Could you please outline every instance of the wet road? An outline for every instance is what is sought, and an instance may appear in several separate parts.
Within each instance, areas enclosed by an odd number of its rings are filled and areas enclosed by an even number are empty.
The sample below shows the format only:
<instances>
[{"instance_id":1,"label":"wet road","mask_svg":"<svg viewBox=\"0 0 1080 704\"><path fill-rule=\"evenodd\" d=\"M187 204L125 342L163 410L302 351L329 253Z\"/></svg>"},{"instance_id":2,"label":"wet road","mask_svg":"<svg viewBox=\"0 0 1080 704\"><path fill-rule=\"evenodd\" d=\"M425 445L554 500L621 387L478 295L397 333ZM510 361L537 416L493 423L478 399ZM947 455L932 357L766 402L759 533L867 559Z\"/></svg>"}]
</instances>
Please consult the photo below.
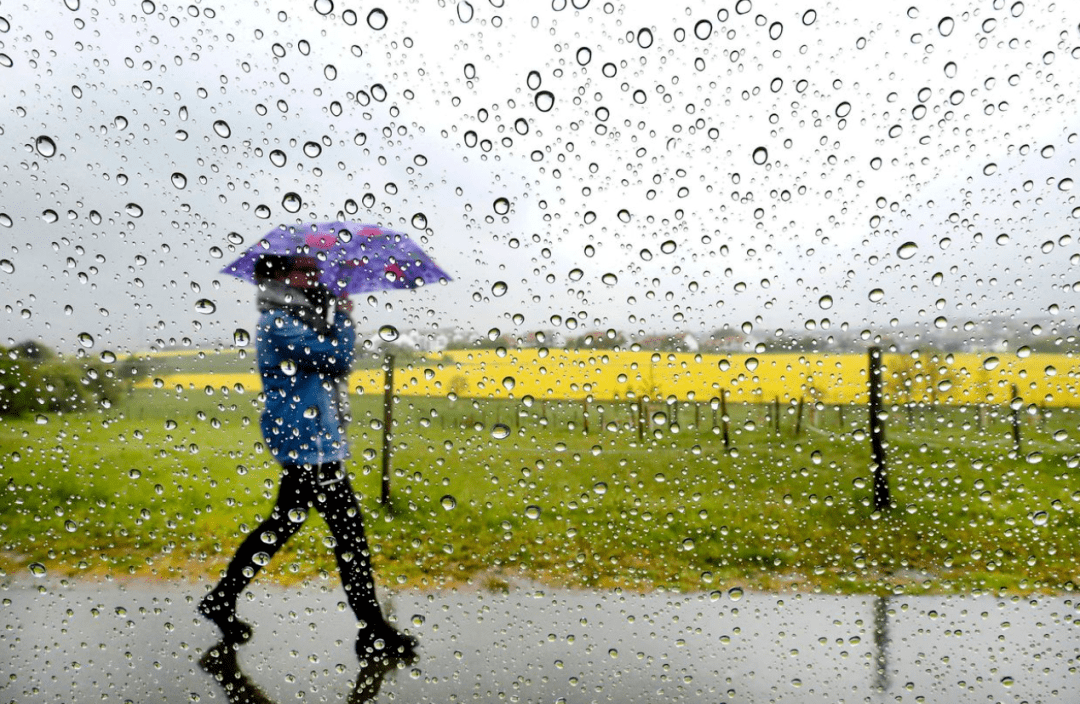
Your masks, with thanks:
<instances>
[{"instance_id":1,"label":"wet road","mask_svg":"<svg viewBox=\"0 0 1080 704\"><path fill-rule=\"evenodd\" d=\"M214 647L217 630L194 614L199 587L172 583L106 582L59 584L26 580L3 585L0 640L6 668L0 687L0 702L296 702L681 702L1021 702L1080 701L1080 601L1072 597L842 597L721 592L688 594L564 591L524 584L504 593L470 591L398 592L388 598L399 625L422 639L419 660L383 670L360 669L352 646L356 630L340 589L312 585L287 589L258 586L240 608L241 616L256 625L255 638L235 654L235 663Z\"/></svg>"}]
</instances>

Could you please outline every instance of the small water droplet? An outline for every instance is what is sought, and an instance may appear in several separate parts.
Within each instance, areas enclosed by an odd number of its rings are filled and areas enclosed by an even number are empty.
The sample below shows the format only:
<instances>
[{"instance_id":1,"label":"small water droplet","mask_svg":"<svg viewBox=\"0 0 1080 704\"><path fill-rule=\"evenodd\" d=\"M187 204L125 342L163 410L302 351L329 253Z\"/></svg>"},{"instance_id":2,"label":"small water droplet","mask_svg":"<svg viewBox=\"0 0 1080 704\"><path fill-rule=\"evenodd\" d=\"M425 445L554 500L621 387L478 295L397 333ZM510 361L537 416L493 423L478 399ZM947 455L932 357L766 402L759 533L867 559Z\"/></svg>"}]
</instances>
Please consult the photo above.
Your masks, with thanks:
<instances>
[{"instance_id":1,"label":"small water droplet","mask_svg":"<svg viewBox=\"0 0 1080 704\"><path fill-rule=\"evenodd\" d=\"M955 23L954 19L949 16L945 16L938 22L938 32L942 37L946 37L950 36L954 29Z\"/></svg>"},{"instance_id":2,"label":"small water droplet","mask_svg":"<svg viewBox=\"0 0 1080 704\"><path fill-rule=\"evenodd\" d=\"M75 532L77 529L77 524L72 520L69 519L65 521L64 527L67 532Z\"/></svg>"},{"instance_id":3,"label":"small water droplet","mask_svg":"<svg viewBox=\"0 0 1080 704\"><path fill-rule=\"evenodd\" d=\"M512 391L515 386L516 382L515 378L511 376L507 376L503 378L502 383L503 387L509 391Z\"/></svg>"},{"instance_id":4,"label":"small water droplet","mask_svg":"<svg viewBox=\"0 0 1080 704\"><path fill-rule=\"evenodd\" d=\"M141 7L142 11L146 14L152 14L156 9L155 3L151 0L142 0Z\"/></svg>"},{"instance_id":5,"label":"small water droplet","mask_svg":"<svg viewBox=\"0 0 1080 704\"><path fill-rule=\"evenodd\" d=\"M378 335L383 341L392 342L399 338L400 334L397 328L392 325L384 325L378 329Z\"/></svg>"},{"instance_id":6,"label":"small water droplet","mask_svg":"<svg viewBox=\"0 0 1080 704\"><path fill-rule=\"evenodd\" d=\"M542 80L540 73L534 70L527 73L527 85L530 89L535 91L540 87Z\"/></svg>"},{"instance_id":7,"label":"small water droplet","mask_svg":"<svg viewBox=\"0 0 1080 704\"><path fill-rule=\"evenodd\" d=\"M213 129L217 135L223 138L227 138L231 136L231 128L224 120L218 120L213 123Z\"/></svg>"},{"instance_id":8,"label":"small water droplet","mask_svg":"<svg viewBox=\"0 0 1080 704\"><path fill-rule=\"evenodd\" d=\"M677 247L676 241L669 240L662 243L661 247L661 251L666 254L670 254L676 251Z\"/></svg>"},{"instance_id":9,"label":"small water droplet","mask_svg":"<svg viewBox=\"0 0 1080 704\"><path fill-rule=\"evenodd\" d=\"M532 520L536 520L540 518L542 512L539 506L533 505L528 505L525 510L525 516Z\"/></svg>"},{"instance_id":10,"label":"small water droplet","mask_svg":"<svg viewBox=\"0 0 1080 704\"><path fill-rule=\"evenodd\" d=\"M287 162L287 156L282 150L276 149L269 152L269 158L272 164L277 167L283 167Z\"/></svg>"},{"instance_id":11,"label":"small water droplet","mask_svg":"<svg viewBox=\"0 0 1080 704\"><path fill-rule=\"evenodd\" d=\"M608 490L608 486L605 482L601 481L594 484L593 490L597 495L602 496L606 494Z\"/></svg>"},{"instance_id":12,"label":"small water droplet","mask_svg":"<svg viewBox=\"0 0 1080 704\"><path fill-rule=\"evenodd\" d=\"M604 273L601 278L602 282L607 285L612 286L617 285L618 281L616 274L612 273Z\"/></svg>"},{"instance_id":13,"label":"small water droplet","mask_svg":"<svg viewBox=\"0 0 1080 704\"><path fill-rule=\"evenodd\" d=\"M497 423L492 426L491 434L494 439L498 440L502 440L510 436L511 430L509 426L503 423Z\"/></svg>"},{"instance_id":14,"label":"small water droplet","mask_svg":"<svg viewBox=\"0 0 1080 704\"><path fill-rule=\"evenodd\" d=\"M42 219L47 223L54 223L58 221L59 217L56 211L50 209L46 209L42 214Z\"/></svg>"}]
</instances>

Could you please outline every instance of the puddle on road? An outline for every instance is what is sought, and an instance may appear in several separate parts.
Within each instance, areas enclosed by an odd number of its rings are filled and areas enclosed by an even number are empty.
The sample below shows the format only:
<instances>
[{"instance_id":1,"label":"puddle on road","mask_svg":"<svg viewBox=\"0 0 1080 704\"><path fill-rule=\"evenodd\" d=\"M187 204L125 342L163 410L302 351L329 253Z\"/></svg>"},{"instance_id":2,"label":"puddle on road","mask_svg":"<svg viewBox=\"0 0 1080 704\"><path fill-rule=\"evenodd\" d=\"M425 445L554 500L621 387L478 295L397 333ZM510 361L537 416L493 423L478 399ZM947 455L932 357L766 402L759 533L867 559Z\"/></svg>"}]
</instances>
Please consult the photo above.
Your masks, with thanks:
<instances>
[{"instance_id":1,"label":"puddle on road","mask_svg":"<svg viewBox=\"0 0 1080 704\"><path fill-rule=\"evenodd\" d=\"M0 684L0 701L156 701L335 702L345 701L576 702L724 701L733 703L834 701L987 702L1050 701L1073 695L1080 656L1079 602L1074 597L849 597L723 593L682 595L563 591L531 586L500 592L399 592L391 598L398 625L421 637L420 659L383 671L360 671L353 648L355 629L341 591L321 588L258 588L240 607L241 616L256 625L256 637L236 654L237 673L212 652L218 633L194 614L198 588L156 583L48 585L20 583L4 587L0 641L8 659L8 675Z\"/></svg>"}]
</instances>

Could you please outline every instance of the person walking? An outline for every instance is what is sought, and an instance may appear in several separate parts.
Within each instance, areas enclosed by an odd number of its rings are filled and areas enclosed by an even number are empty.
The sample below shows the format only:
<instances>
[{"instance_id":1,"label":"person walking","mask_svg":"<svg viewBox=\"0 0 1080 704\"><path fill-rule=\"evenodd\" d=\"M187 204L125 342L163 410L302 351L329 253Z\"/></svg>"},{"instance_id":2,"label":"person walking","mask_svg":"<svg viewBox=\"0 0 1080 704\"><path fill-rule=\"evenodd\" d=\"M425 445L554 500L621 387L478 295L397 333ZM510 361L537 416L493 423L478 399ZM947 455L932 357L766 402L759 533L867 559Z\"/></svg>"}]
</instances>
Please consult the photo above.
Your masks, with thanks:
<instances>
[{"instance_id":1,"label":"person walking","mask_svg":"<svg viewBox=\"0 0 1080 704\"><path fill-rule=\"evenodd\" d=\"M384 619L377 599L360 507L342 463L349 455L345 431L347 394L346 380L354 358L355 331L350 317L352 302L346 298L335 298L327 287L319 283L319 260L309 256L261 255L255 266L260 316L256 335L258 363L266 402L260 425L266 444L283 469L277 499L270 516L244 539L217 585L200 601L198 611L221 629L226 643L234 645L250 641L253 629L236 615L237 598L261 569L305 521L312 507L322 515L333 534L335 555L348 602L359 623L356 652L361 660L386 657L409 658L415 656L418 640L395 629Z\"/></svg>"}]
</instances>

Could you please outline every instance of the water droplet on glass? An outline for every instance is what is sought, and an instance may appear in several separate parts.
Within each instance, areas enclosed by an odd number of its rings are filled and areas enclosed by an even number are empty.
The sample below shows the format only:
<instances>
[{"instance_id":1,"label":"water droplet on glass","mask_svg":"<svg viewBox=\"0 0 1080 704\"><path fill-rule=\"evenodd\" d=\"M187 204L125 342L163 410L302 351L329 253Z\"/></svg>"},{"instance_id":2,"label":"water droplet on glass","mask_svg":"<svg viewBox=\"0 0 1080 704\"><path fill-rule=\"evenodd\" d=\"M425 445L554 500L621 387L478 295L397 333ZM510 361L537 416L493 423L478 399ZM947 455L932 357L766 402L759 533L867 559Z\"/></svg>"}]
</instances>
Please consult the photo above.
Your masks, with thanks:
<instances>
[{"instance_id":1,"label":"water droplet on glass","mask_svg":"<svg viewBox=\"0 0 1080 704\"><path fill-rule=\"evenodd\" d=\"M80 4L80 0L64 0L64 3L67 8L72 11L76 11L79 10Z\"/></svg>"},{"instance_id":2,"label":"water droplet on glass","mask_svg":"<svg viewBox=\"0 0 1080 704\"><path fill-rule=\"evenodd\" d=\"M527 75L527 85L530 90L537 90L540 86L542 81L540 73L534 70L529 72Z\"/></svg>"},{"instance_id":3,"label":"water droplet on glass","mask_svg":"<svg viewBox=\"0 0 1080 704\"><path fill-rule=\"evenodd\" d=\"M1038 511L1033 514L1031 518L1033 524L1037 526L1043 526L1047 524L1049 517L1047 511Z\"/></svg>"},{"instance_id":4,"label":"water droplet on glass","mask_svg":"<svg viewBox=\"0 0 1080 704\"><path fill-rule=\"evenodd\" d=\"M295 375L298 369L296 363L292 360L285 359L278 366L285 375L291 377Z\"/></svg>"},{"instance_id":5,"label":"water droplet on glass","mask_svg":"<svg viewBox=\"0 0 1080 704\"><path fill-rule=\"evenodd\" d=\"M752 372L758 368L759 364L759 360L755 357L750 357L745 360L744 364L747 370Z\"/></svg>"},{"instance_id":6,"label":"water droplet on glass","mask_svg":"<svg viewBox=\"0 0 1080 704\"><path fill-rule=\"evenodd\" d=\"M424 213L418 212L412 216L411 222L414 228L423 230L427 227L428 221L426 216Z\"/></svg>"},{"instance_id":7,"label":"water droplet on glass","mask_svg":"<svg viewBox=\"0 0 1080 704\"><path fill-rule=\"evenodd\" d=\"M658 411L653 414L652 419L652 424L659 426L663 426L667 424L668 418L666 413L662 411Z\"/></svg>"},{"instance_id":8,"label":"water droplet on glass","mask_svg":"<svg viewBox=\"0 0 1080 704\"><path fill-rule=\"evenodd\" d=\"M744 592L742 588L738 587L732 587L728 592L728 596L731 601L736 601L740 600L743 596Z\"/></svg>"},{"instance_id":9,"label":"water droplet on glass","mask_svg":"<svg viewBox=\"0 0 1080 704\"><path fill-rule=\"evenodd\" d=\"M1059 181L1058 186L1059 191L1068 191L1072 190L1074 182L1072 178L1064 178Z\"/></svg>"},{"instance_id":10,"label":"water droplet on glass","mask_svg":"<svg viewBox=\"0 0 1080 704\"><path fill-rule=\"evenodd\" d=\"M884 291L879 288L875 288L869 292L868 298L872 302L877 302L881 301L884 297Z\"/></svg>"},{"instance_id":11,"label":"water droplet on glass","mask_svg":"<svg viewBox=\"0 0 1080 704\"><path fill-rule=\"evenodd\" d=\"M269 219L272 213L270 208L264 204L260 204L256 206L254 213L258 218L263 219Z\"/></svg>"},{"instance_id":12,"label":"water droplet on glass","mask_svg":"<svg viewBox=\"0 0 1080 704\"><path fill-rule=\"evenodd\" d=\"M457 504L456 498L454 496L447 494L440 499L440 503L443 508L448 511L456 508Z\"/></svg>"},{"instance_id":13,"label":"water droplet on glass","mask_svg":"<svg viewBox=\"0 0 1080 704\"><path fill-rule=\"evenodd\" d=\"M496 297L500 297L506 294L508 287L506 283L502 281L498 281L493 283L491 287L491 291L492 295Z\"/></svg>"},{"instance_id":14,"label":"water droplet on glass","mask_svg":"<svg viewBox=\"0 0 1080 704\"><path fill-rule=\"evenodd\" d=\"M474 7L466 0L459 0L457 7L457 13L459 20L463 23L468 23L473 19L474 13Z\"/></svg>"},{"instance_id":15,"label":"water droplet on glass","mask_svg":"<svg viewBox=\"0 0 1080 704\"><path fill-rule=\"evenodd\" d=\"M48 158L53 156L56 154L57 148L55 143L52 138L43 135L35 138L35 150L43 157Z\"/></svg>"},{"instance_id":16,"label":"water droplet on glass","mask_svg":"<svg viewBox=\"0 0 1080 704\"><path fill-rule=\"evenodd\" d=\"M938 32L943 37L949 37L953 31L955 24L953 17L945 16L938 22Z\"/></svg>"},{"instance_id":17,"label":"water droplet on glass","mask_svg":"<svg viewBox=\"0 0 1080 704\"><path fill-rule=\"evenodd\" d=\"M99 356L99 359L103 362L107 364L111 364L116 362L117 358L116 354L109 350L103 350Z\"/></svg>"},{"instance_id":18,"label":"water droplet on glass","mask_svg":"<svg viewBox=\"0 0 1080 704\"><path fill-rule=\"evenodd\" d=\"M534 99L537 109L543 112L548 112L554 107L554 94L547 90L536 92Z\"/></svg>"},{"instance_id":19,"label":"water droplet on glass","mask_svg":"<svg viewBox=\"0 0 1080 704\"><path fill-rule=\"evenodd\" d=\"M186 176L182 173L178 172L174 172L171 177L172 184L178 189L182 189L186 187L187 181Z\"/></svg>"},{"instance_id":20,"label":"water droplet on glass","mask_svg":"<svg viewBox=\"0 0 1080 704\"><path fill-rule=\"evenodd\" d=\"M508 199L503 197L499 197L493 203L493 208L496 213L500 215L506 215L510 209L510 203Z\"/></svg>"},{"instance_id":21,"label":"water droplet on glass","mask_svg":"<svg viewBox=\"0 0 1080 704\"><path fill-rule=\"evenodd\" d=\"M225 121L221 120L218 120L213 123L213 129L217 135L223 138L228 138L231 134L231 129Z\"/></svg>"},{"instance_id":22,"label":"water droplet on glass","mask_svg":"<svg viewBox=\"0 0 1080 704\"><path fill-rule=\"evenodd\" d=\"M250 333L242 328L237 328L233 334L234 344L238 347L246 347L250 341Z\"/></svg>"},{"instance_id":23,"label":"water droplet on glass","mask_svg":"<svg viewBox=\"0 0 1080 704\"><path fill-rule=\"evenodd\" d=\"M592 55L591 50L587 47L580 47L576 53L576 60L579 65L586 66L591 61Z\"/></svg>"},{"instance_id":24,"label":"water droplet on glass","mask_svg":"<svg viewBox=\"0 0 1080 704\"><path fill-rule=\"evenodd\" d=\"M54 210L50 209L46 209L42 214L42 219L47 223L53 223L57 222L59 218L58 213Z\"/></svg>"},{"instance_id":25,"label":"water droplet on glass","mask_svg":"<svg viewBox=\"0 0 1080 704\"><path fill-rule=\"evenodd\" d=\"M320 14L325 16L331 13L334 8L334 4L333 0L315 0L314 5L314 9Z\"/></svg>"},{"instance_id":26,"label":"water droplet on glass","mask_svg":"<svg viewBox=\"0 0 1080 704\"><path fill-rule=\"evenodd\" d=\"M494 439L499 440L505 439L509 436L511 431L509 426L503 423L495 423L492 428L491 434Z\"/></svg>"},{"instance_id":27,"label":"water droplet on glass","mask_svg":"<svg viewBox=\"0 0 1080 704\"><path fill-rule=\"evenodd\" d=\"M515 386L516 382L515 378L511 376L506 376L502 381L503 387L509 391L512 391Z\"/></svg>"},{"instance_id":28,"label":"water droplet on glass","mask_svg":"<svg viewBox=\"0 0 1080 704\"><path fill-rule=\"evenodd\" d=\"M14 273L15 267L12 261L7 259L0 259L0 271L9 274Z\"/></svg>"},{"instance_id":29,"label":"water droplet on glass","mask_svg":"<svg viewBox=\"0 0 1080 704\"><path fill-rule=\"evenodd\" d=\"M216 312L216 304L210 299L203 298L196 301L195 306L196 312L206 315L212 314Z\"/></svg>"},{"instance_id":30,"label":"water droplet on glass","mask_svg":"<svg viewBox=\"0 0 1080 704\"><path fill-rule=\"evenodd\" d=\"M753 151L752 156L754 163L758 165L764 165L768 160L768 150L764 147L758 147Z\"/></svg>"},{"instance_id":31,"label":"water droplet on glass","mask_svg":"<svg viewBox=\"0 0 1080 704\"><path fill-rule=\"evenodd\" d=\"M639 47L646 49L652 46L654 39L653 35L650 29L647 28L643 28L638 31L636 39Z\"/></svg>"},{"instance_id":32,"label":"water droplet on glass","mask_svg":"<svg viewBox=\"0 0 1080 704\"><path fill-rule=\"evenodd\" d=\"M95 343L94 337L90 333L86 332L82 332L77 335L77 339L80 344L85 348L92 348Z\"/></svg>"},{"instance_id":33,"label":"water droplet on glass","mask_svg":"<svg viewBox=\"0 0 1080 704\"><path fill-rule=\"evenodd\" d=\"M913 242L907 242L899 246L896 253L899 258L903 260L908 260L915 256L919 246Z\"/></svg>"},{"instance_id":34,"label":"water droplet on glass","mask_svg":"<svg viewBox=\"0 0 1080 704\"><path fill-rule=\"evenodd\" d=\"M72 520L69 519L65 521L64 527L67 532L75 532L77 529L77 524Z\"/></svg>"},{"instance_id":35,"label":"water droplet on glass","mask_svg":"<svg viewBox=\"0 0 1080 704\"><path fill-rule=\"evenodd\" d=\"M514 128L516 132L520 135L524 135L528 134L529 130L529 125L527 120L523 118L517 118L514 123Z\"/></svg>"},{"instance_id":36,"label":"water droplet on glass","mask_svg":"<svg viewBox=\"0 0 1080 704\"><path fill-rule=\"evenodd\" d=\"M301 197L296 192L287 192L282 200L282 206L288 213L296 213L301 209L302 205Z\"/></svg>"},{"instance_id":37,"label":"water droplet on glass","mask_svg":"<svg viewBox=\"0 0 1080 704\"><path fill-rule=\"evenodd\" d=\"M848 101L843 101L836 106L835 112L836 116L842 118L846 118L850 113L851 109L851 105Z\"/></svg>"},{"instance_id":38,"label":"water droplet on glass","mask_svg":"<svg viewBox=\"0 0 1080 704\"><path fill-rule=\"evenodd\" d=\"M995 369L999 366L1000 362L999 358L995 356L990 356L983 361L983 368L989 371Z\"/></svg>"},{"instance_id":39,"label":"water droplet on glass","mask_svg":"<svg viewBox=\"0 0 1080 704\"><path fill-rule=\"evenodd\" d=\"M174 137L179 141L186 141L188 138L188 133L184 130L180 129L175 132Z\"/></svg>"},{"instance_id":40,"label":"water droplet on glass","mask_svg":"<svg viewBox=\"0 0 1080 704\"><path fill-rule=\"evenodd\" d=\"M525 510L525 516L531 520L535 520L539 519L541 515L541 510L539 506L533 505L528 505Z\"/></svg>"},{"instance_id":41,"label":"water droplet on glass","mask_svg":"<svg viewBox=\"0 0 1080 704\"><path fill-rule=\"evenodd\" d=\"M802 18L802 22L805 26L809 26L813 24L816 20L817 14L814 9L809 9L803 14Z\"/></svg>"},{"instance_id":42,"label":"water droplet on glass","mask_svg":"<svg viewBox=\"0 0 1080 704\"><path fill-rule=\"evenodd\" d=\"M400 334L397 328L391 325L384 325L378 329L378 335L383 341L392 342L399 338Z\"/></svg>"},{"instance_id":43,"label":"water droplet on glass","mask_svg":"<svg viewBox=\"0 0 1080 704\"><path fill-rule=\"evenodd\" d=\"M372 9L367 16L367 24L373 29L378 31L384 29L388 22L388 18L386 12L379 8Z\"/></svg>"},{"instance_id":44,"label":"water droplet on glass","mask_svg":"<svg viewBox=\"0 0 1080 704\"><path fill-rule=\"evenodd\" d=\"M825 295L820 298L818 304L821 309L826 310L830 309L833 304L833 299L830 295Z\"/></svg>"},{"instance_id":45,"label":"water droplet on glass","mask_svg":"<svg viewBox=\"0 0 1080 704\"><path fill-rule=\"evenodd\" d=\"M605 273L601 278L602 282L607 285L612 286L616 285L618 281L617 276L613 273Z\"/></svg>"},{"instance_id":46,"label":"water droplet on glass","mask_svg":"<svg viewBox=\"0 0 1080 704\"><path fill-rule=\"evenodd\" d=\"M322 148L319 143L312 141L307 141L303 147L303 151L306 156L310 158L316 158L321 154Z\"/></svg>"},{"instance_id":47,"label":"water droplet on glass","mask_svg":"<svg viewBox=\"0 0 1080 704\"><path fill-rule=\"evenodd\" d=\"M42 563L36 562L28 564L28 569L34 577L41 578L45 577L47 573L45 566Z\"/></svg>"},{"instance_id":48,"label":"water droplet on glass","mask_svg":"<svg viewBox=\"0 0 1080 704\"><path fill-rule=\"evenodd\" d=\"M125 206L125 210L128 215L134 218L138 218L142 216L144 211L142 207L135 203L129 203Z\"/></svg>"},{"instance_id":49,"label":"water droplet on glass","mask_svg":"<svg viewBox=\"0 0 1080 704\"><path fill-rule=\"evenodd\" d=\"M702 40L706 40L711 36L713 29L712 23L708 20L699 20L694 27L694 34L697 39Z\"/></svg>"}]
</instances>

